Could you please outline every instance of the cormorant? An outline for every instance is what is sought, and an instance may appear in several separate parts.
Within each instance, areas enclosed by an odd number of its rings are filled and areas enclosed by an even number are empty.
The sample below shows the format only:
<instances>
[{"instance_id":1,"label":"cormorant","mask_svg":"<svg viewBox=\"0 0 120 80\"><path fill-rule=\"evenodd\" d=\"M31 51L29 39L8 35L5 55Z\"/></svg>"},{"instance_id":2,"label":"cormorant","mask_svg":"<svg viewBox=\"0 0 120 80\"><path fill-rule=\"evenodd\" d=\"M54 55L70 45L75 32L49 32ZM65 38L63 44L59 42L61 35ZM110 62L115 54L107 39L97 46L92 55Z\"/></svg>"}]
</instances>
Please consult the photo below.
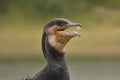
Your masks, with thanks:
<instances>
[{"instance_id":1,"label":"cormorant","mask_svg":"<svg viewBox=\"0 0 120 80\"><path fill-rule=\"evenodd\" d=\"M81 24L77 23L73 23L66 19L62 18L56 18L52 20L51 20L45 25L42 38L42 47L43 53L47 62L47 64L45 68L40 72L39 72L35 75L33 77L29 77L29 76L24 79L25 80L70 80L69 74L65 59L65 47L68 41L72 38L78 36L80 36L79 33L75 32L72 32L66 31L67 28L75 26L80 26L78 27L82 28Z\"/></svg>"}]
</instances>

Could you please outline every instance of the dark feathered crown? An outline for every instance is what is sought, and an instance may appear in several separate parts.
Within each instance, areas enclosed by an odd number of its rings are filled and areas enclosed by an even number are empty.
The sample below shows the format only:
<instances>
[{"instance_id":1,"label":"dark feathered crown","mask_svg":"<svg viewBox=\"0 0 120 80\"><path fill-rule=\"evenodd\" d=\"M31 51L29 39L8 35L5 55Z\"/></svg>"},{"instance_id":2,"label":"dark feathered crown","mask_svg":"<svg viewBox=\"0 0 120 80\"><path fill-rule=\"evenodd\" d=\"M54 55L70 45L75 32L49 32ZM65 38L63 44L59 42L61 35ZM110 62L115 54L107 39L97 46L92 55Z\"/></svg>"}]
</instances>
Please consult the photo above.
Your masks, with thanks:
<instances>
[{"instance_id":1,"label":"dark feathered crown","mask_svg":"<svg viewBox=\"0 0 120 80\"><path fill-rule=\"evenodd\" d=\"M70 24L70 21L66 19L62 18L57 18L50 20L46 25L46 27L50 27L54 25L62 26L66 26L69 22Z\"/></svg>"}]
</instances>

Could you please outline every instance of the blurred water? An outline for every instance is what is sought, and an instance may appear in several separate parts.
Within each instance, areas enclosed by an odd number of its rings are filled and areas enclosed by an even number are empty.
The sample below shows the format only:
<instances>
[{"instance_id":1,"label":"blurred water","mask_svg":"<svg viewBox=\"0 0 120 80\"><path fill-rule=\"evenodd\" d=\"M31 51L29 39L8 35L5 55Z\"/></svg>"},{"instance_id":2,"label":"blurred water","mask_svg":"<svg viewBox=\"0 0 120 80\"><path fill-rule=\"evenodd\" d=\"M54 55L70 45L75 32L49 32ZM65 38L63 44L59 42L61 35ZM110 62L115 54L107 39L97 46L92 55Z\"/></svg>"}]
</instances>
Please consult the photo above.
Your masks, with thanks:
<instances>
[{"instance_id":1,"label":"blurred water","mask_svg":"<svg viewBox=\"0 0 120 80\"><path fill-rule=\"evenodd\" d=\"M74 61L68 62L69 71L70 71L71 80L120 80L120 61L112 60L101 60L97 61L93 60L83 60L79 61ZM24 62L25 63L19 62L15 63L0 63L0 80L20 80L24 77L28 75L34 74L35 73L39 71L44 67L44 63L40 64L38 63L28 62L30 63Z\"/></svg>"}]
</instances>

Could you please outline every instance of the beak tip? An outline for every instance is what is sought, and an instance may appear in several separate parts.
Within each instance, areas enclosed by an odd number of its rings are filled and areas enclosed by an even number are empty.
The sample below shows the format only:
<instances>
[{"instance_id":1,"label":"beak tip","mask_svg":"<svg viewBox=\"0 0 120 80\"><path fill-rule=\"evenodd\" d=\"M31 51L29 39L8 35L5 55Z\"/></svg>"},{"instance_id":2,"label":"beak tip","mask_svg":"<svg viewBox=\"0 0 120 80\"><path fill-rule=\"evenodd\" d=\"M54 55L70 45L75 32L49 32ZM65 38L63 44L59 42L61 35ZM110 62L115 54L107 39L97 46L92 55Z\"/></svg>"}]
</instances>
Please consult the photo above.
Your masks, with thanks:
<instances>
[{"instance_id":1,"label":"beak tip","mask_svg":"<svg viewBox=\"0 0 120 80\"><path fill-rule=\"evenodd\" d=\"M83 28L82 24L79 23L79 27L82 29Z\"/></svg>"}]
</instances>

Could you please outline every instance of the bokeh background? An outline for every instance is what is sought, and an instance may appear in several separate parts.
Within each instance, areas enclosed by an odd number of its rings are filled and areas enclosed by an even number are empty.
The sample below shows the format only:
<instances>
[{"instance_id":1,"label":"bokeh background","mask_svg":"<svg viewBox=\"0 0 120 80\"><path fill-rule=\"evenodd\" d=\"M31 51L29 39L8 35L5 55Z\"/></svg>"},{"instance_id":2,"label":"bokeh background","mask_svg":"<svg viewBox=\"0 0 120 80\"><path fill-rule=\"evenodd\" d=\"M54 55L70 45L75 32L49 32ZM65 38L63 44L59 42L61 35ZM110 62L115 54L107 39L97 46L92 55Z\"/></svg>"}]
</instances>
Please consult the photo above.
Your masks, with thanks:
<instances>
[{"instance_id":1,"label":"bokeh background","mask_svg":"<svg viewBox=\"0 0 120 80\"><path fill-rule=\"evenodd\" d=\"M71 80L119 80L120 78L120 0L66 0L0 0L0 80L19 80L26 76L26 75L33 74L41 70L45 65L45 60L42 53L41 46L41 41L42 31L45 24L51 19L59 17L66 18L73 22L77 22L81 23L84 27L83 28L80 32L81 36L80 38L75 38L70 41L66 47L66 56L68 63L69 71L70 69Z\"/></svg>"}]
</instances>

